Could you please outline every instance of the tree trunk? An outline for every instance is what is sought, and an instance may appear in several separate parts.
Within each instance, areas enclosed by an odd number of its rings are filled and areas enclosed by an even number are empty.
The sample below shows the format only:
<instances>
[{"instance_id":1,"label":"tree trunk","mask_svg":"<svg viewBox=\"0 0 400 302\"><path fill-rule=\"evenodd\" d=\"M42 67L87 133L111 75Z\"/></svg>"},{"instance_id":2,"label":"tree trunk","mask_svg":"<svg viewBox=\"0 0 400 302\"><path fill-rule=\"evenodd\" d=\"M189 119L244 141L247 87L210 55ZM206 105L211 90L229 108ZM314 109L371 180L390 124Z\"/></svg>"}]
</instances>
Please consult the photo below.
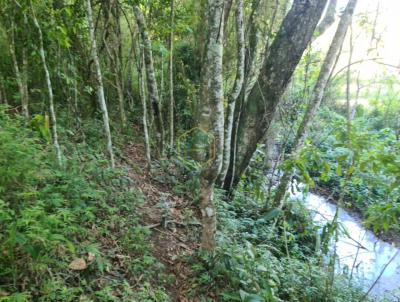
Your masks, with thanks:
<instances>
[{"instance_id":1,"label":"tree trunk","mask_svg":"<svg viewBox=\"0 0 400 302\"><path fill-rule=\"evenodd\" d=\"M145 72L145 67L143 51L140 51L141 55L139 75L140 96L142 105L142 112L143 110L142 120L144 133L145 145L147 163L149 168L151 165L151 159L150 142L148 130L147 113L147 106L145 88L144 80Z\"/></svg>"},{"instance_id":2,"label":"tree trunk","mask_svg":"<svg viewBox=\"0 0 400 302\"><path fill-rule=\"evenodd\" d=\"M247 102L243 104L242 112L238 123L237 130L233 129L234 138L233 139L237 146L233 151L236 155L231 162L225 182L224 189L230 189L237 184L241 176L245 171L258 144L264 138L274 116L277 106L296 67L305 49L311 40L312 35L324 9L327 0L311 0L307 1L295 0L293 5L289 12L286 16L271 46L258 79L258 85L255 85L251 91Z\"/></svg>"},{"instance_id":3,"label":"tree trunk","mask_svg":"<svg viewBox=\"0 0 400 302\"><path fill-rule=\"evenodd\" d=\"M201 111L198 124L200 129L206 133L212 140L213 152L210 153L206 163L204 163L200 177L200 208L202 215L202 224L203 228L201 245L203 249L212 251L215 247L216 219L216 211L213 199L213 193L215 182L220 172L222 163L224 136L224 118L223 95L222 63L223 47L223 30L224 26L223 22L224 0L210 0L208 4L208 36L202 70L204 80L202 81L201 94Z\"/></svg>"},{"instance_id":4,"label":"tree trunk","mask_svg":"<svg viewBox=\"0 0 400 302\"><path fill-rule=\"evenodd\" d=\"M154 119L156 127L157 147L158 157L162 157L164 152L164 128L162 116L161 107L155 74L153 60L151 45L150 39L149 39L143 14L138 6L134 6L133 10L134 12L139 30L143 44L143 50L145 61L147 80L147 84L149 96L154 114Z\"/></svg>"},{"instance_id":5,"label":"tree trunk","mask_svg":"<svg viewBox=\"0 0 400 302\"><path fill-rule=\"evenodd\" d=\"M39 35L39 51L41 59L45 73L45 75L49 97L49 106L51 122L51 127L53 138L53 142L56 153L56 155L59 166L62 166L62 160L61 149L58 141L57 124L55 111L54 106L54 102L53 89L52 85L49 71L47 65L44 49L43 37L42 33L41 28L36 17L32 3L30 2L34 24L38 31Z\"/></svg>"},{"instance_id":6,"label":"tree trunk","mask_svg":"<svg viewBox=\"0 0 400 302\"><path fill-rule=\"evenodd\" d=\"M246 37L247 35L248 44L245 50L245 65L244 80L242 90L238 100L239 102L235 108L231 137L230 156L230 160L228 164L228 171L225 174L225 179L228 172L229 171L230 176L235 174L235 167L234 163L236 159L237 143L237 135L242 109L247 102L248 97L257 82L261 67L264 62L266 53L268 52L270 45L270 36L273 34L276 21L278 17L279 0L275 0L274 7L269 7L270 2L263 0L252 0L252 9L248 23ZM265 17L260 13L265 9L264 5L270 9L272 15L268 17L270 25L262 29L262 26L265 22ZM223 185L225 189L229 190L233 187L233 177L228 177L228 179ZM283 11L283 16L287 13L285 8Z\"/></svg>"},{"instance_id":7,"label":"tree trunk","mask_svg":"<svg viewBox=\"0 0 400 302\"><path fill-rule=\"evenodd\" d=\"M0 103L5 104L3 105L8 105L8 102L7 95L4 83L4 79L2 75L0 75Z\"/></svg>"},{"instance_id":8,"label":"tree trunk","mask_svg":"<svg viewBox=\"0 0 400 302\"><path fill-rule=\"evenodd\" d=\"M232 7L234 1L232 0L225 0L224 7L224 21L223 19L224 25L224 37L228 38L227 37L228 22L230 14Z\"/></svg>"},{"instance_id":9,"label":"tree trunk","mask_svg":"<svg viewBox=\"0 0 400 302\"><path fill-rule=\"evenodd\" d=\"M100 108L102 113L103 119L104 128L107 142L107 149L109 154L111 167L114 168L115 164L113 149L111 133L110 129L108 111L105 98L104 91L101 69L98 56L96 39L95 35L93 19L92 14L91 0L86 0L87 10L87 14L89 29L90 38L92 49L92 59L94 63L95 69L95 74L97 95Z\"/></svg>"},{"instance_id":10,"label":"tree trunk","mask_svg":"<svg viewBox=\"0 0 400 302\"><path fill-rule=\"evenodd\" d=\"M174 143L174 93L173 70L173 55L174 45L173 41L174 37L174 0L171 0L170 9L170 26L169 49L169 98L169 124L170 144L171 148L173 147Z\"/></svg>"},{"instance_id":11,"label":"tree trunk","mask_svg":"<svg viewBox=\"0 0 400 302\"><path fill-rule=\"evenodd\" d=\"M347 142L349 147L351 144L351 130L352 124L351 119L352 121L351 114L351 64L353 57L353 49L354 51L353 42L353 31L350 23L349 38L349 47L350 47L349 51L348 64L346 72L346 108L347 130Z\"/></svg>"},{"instance_id":12,"label":"tree trunk","mask_svg":"<svg viewBox=\"0 0 400 302\"><path fill-rule=\"evenodd\" d=\"M25 48L25 46L22 50L22 75L21 73L22 79L22 84L23 92L24 92L22 96L22 111L25 118L28 119L29 117L29 100L28 79L28 63L27 52Z\"/></svg>"},{"instance_id":13,"label":"tree trunk","mask_svg":"<svg viewBox=\"0 0 400 302\"><path fill-rule=\"evenodd\" d=\"M306 112L298 129L293 146L293 151L289 158L294 158L300 151L308 134L310 126L321 103L331 70L335 62L337 56L344 41L348 27L351 23L357 0L349 0L346 8L340 20L339 24L332 42L321 68L318 79L313 90L310 102L306 110ZM287 187L292 176L291 172L285 172L276 191L274 199L274 205L279 206L282 202L286 193Z\"/></svg>"},{"instance_id":14,"label":"tree trunk","mask_svg":"<svg viewBox=\"0 0 400 302\"><path fill-rule=\"evenodd\" d=\"M242 97L245 103L250 92L257 80L264 57L263 56L264 47L263 47L266 40L265 38L259 38L263 36L262 35L260 27L260 21L261 17L260 14L262 6L261 3L264 0L252 0L252 10L249 18L246 35L248 40L248 45L246 48L245 77L243 85L243 95Z\"/></svg>"},{"instance_id":15,"label":"tree trunk","mask_svg":"<svg viewBox=\"0 0 400 302\"><path fill-rule=\"evenodd\" d=\"M117 96L119 105L120 116L121 124L123 128L126 126L127 120L125 110L124 89L121 64L122 60L121 49L121 41L120 18L119 4L118 1L112 0L108 0L105 5L104 13L105 11L105 28L103 37L103 41L107 54L109 58L110 68L113 74L113 78L117 92Z\"/></svg>"},{"instance_id":16,"label":"tree trunk","mask_svg":"<svg viewBox=\"0 0 400 302\"><path fill-rule=\"evenodd\" d=\"M22 115L25 119L26 122L29 118L28 96L26 94L28 90L26 89L27 85L27 84L24 83L24 77L19 68L19 65L16 54L15 35L15 29L14 31L15 25L13 19L11 22L11 31L9 48L11 56L13 62L13 66L18 87L20 98L22 110Z\"/></svg>"},{"instance_id":17,"label":"tree trunk","mask_svg":"<svg viewBox=\"0 0 400 302\"><path fill-rule=\"evenodd\" d=\"M219 178L219 183L223 184L229 165L230 161L231 149L231 142L232 132L236 102L241 92L243 84L244 79L245 57L244 23L243 8L243 0L237 0L236 21L237 56L236 77L233 88L228 97L228 106L226 116L225 126L224 143L224 153L222 167L221 172Z\"/></svg>"}]
</instances>

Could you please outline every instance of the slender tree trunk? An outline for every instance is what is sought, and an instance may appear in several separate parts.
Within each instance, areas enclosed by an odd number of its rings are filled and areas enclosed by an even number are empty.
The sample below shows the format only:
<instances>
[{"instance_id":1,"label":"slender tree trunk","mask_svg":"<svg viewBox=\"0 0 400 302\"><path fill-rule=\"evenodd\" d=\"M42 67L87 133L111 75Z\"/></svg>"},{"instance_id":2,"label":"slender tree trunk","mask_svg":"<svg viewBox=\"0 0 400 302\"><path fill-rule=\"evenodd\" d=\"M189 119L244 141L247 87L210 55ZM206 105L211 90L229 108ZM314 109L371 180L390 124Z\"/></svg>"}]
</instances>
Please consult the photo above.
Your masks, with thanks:
<instances>
[{"instance_id":1,"label":"slender tree trunk","mask_svg":"<svg viewBox=\"0 0 400 302\"><path fill-rule=\"evenodd\" d=\"M321 68L319 76L312 93L311 100L307 108L304 116L298 129L293 146L293 151L289 158L294 158L302 148L312 122L321 103L331 70L335 62L336 58L343 43L348 29L351 23L357 0L349 0L346 8L340 20L339 24L332 42ZM292 176L291 172L285 172L281 179L275 194L274 201L274 206L280 206L286 193L289 182Z\"/></svg>"},{"instance_id":2,"label":"slender tree trunk","mask_svg":"<svg viewBox=\"0 0 400 302\"><path fill-rule=\"evenodd\" d=\"M169 129L169 135L170 143L169 141L171 148L172 148L174 144L174 91L173 70L173 66L174 36L174 0L171 0L170 7L170 26L169 49Z\"/></svg>"},{"instance_id":3,"label":"slender tree trunk","mask_svg":"<svg viewBox=\"0 0 400 302\"><path fill-rule=\"evenodd\" d=\"M28 63L27 52L25 48L23 48L22 51L22 75L21 73L22 79L22 85L23 89L22 102L23 116L24 114L25 118L29 118L29 101L28 80Z\"/></svg>"},{"instance_id":4,"label":"slender tree trunk","mask_svg":"<svg viewBox=\"0 0 400 302\"><path fill-rule=\"evenodd\" d=\"M204 80L202 81L201 94L201 113L199 117L199 128L206 133L212 141L211 143L212 147L206 163L204 163L200 178L200 208L202 215L202 240L201 245L203 249L212 251L215 247L216 219L216 211L213 199L213 193L215 182L221 170L223 154L224 132L223 82L222 73L223 39L224 26L223 22L224 0L209 0L208 5L208 36L202 70Z\"/></svg>"},{"instance_id":5,"label":"slender tree trunk","mask_svg":"<svg viewBox=\"0 0 400 302\"><path fill-rule=\"evenodd\" d=\"M230 161L231 149L232 142L231 141L235 109L237 100L241 92L243 84L244 79L245 57L244 23L243 8L243 0L237 0L236 21L237 56L236 77L233 88L228 97L228 106L226 116L225 126L224 143L224 153L222 167L221 172L219 178L219 183L223 184L229 165Z\"/></svg>"},{"instance_id":6,"label":"slender tree trunk","mask_svg":"<svg viewBox=\"0 0 400 302\"><path fill-rule=\"evenodd\" d=\"M112 75L115 85L119 106L121 124L123 128L126 126L127 121L125 109L124 89L122 73L121 39L120 20L120 16L119 5L118 1L112 0L108 0L105 5L104 11L105 15L105 28L103 38L103 42L109 59L110 67L112 71L113 75Z\"/></svg>"},{"instance_id":7,"label":"slender tree trunk","mask_svg":"<svg viewBox=\"0 0 400 302\"><path fill-rule=\"evenodd\" d=\"M4 105L8 105L8 102L7 95L4 83L4 79L2 75L0 75L0 103L3 103Z\"/></svg>"},{"instance_id":8,"label":"slender tree trunk","mask_svg":"<svg viewBox=\"0 0 400 302\"><path fill-rule=\"evenodd\" d=\"M163 52L161 52L160 65L160 80L159 103L161 108L163 104L164 102L164 98L163 100L164 94L164 56Z\"/></svg>"},{"instance_id":9,"label":"slender tree trunk","mask_svg":"<svg viewBox=\"0 0 400 302\"><path fill-rule=\"evenodd\" d=\"M92 60L93 60L95 68L95 74L97 95L100 108L102 113L103 119L104 128L106 137L107 144L107 148L109 155L111 167L114 168L115 166L115 162L113 150L112 139L110 128L108 112L107 106L104 93L104 89L102 77L101 69L98 56L96 38L94 28L92 12L91 0L86 0L86 5L89 30L91 45Z\"/></svg>"},{"instance_id":10,"label":"slender tree trunk","mask_svg":"<svg viewBox=\"0 0 400 302\"><path fill-rule=\"evenodd\" d=\"M148 129L147 114L147 106L145 88L144 78L145 74L145 67L143 51L141 51L140 69L138 73L139 75L140 96L142 105L142 109L143 113L142 116L142 120L144 133L145 145L147 163L149 168L151 165L151 159L150 142Z\"/></svg>"},{"instance_id":11,"label":"slender tree trunk","mask_svg":"<svg viewBox=\"0 0 400 302\"><path fill-rule=\"evenodd\" d=\"M143 14L138 6L134 6L133 10L134 12L139 30L143 44L143 50L145 61L147 80L147 84L148 88L149 96L154 114L154 118L156 129L157 147L158 157L162 157L164 152L164 128L162 116L161 107L157 85L154 68L152 52L150 39L149 39Z\"/></svg>"},{"instance_id":12,"label":"slender tree trunk","mask_svg":"<svg viewBox=\"0 0 400 302\"><path fill-rule=\"evenodd\" d=\"M125 127L127 123L127 119L125 111L125 105L124 94L123 89L122 80L118 74L115 79L117 91L118 98L119 102L120 116L122 126Z\"/></svg>"},{"instance_id":13,"label":"slender tree trunk","mask_svg":"<svg viewBox=\"0 0 400 302\"><path fill-rule=\"evenodd\" d=\"M17 83L19 92L22 109L22 116L25 118L26 122L29 118L28 96L24 94L27 92L26 86L24 83L24 78L19 68L19 65L16 54L15 35L15 25L13 19L11 22L11 28L10 41L9 48L11 56L13 62L13 66Z\"/></svg>"},{"instance_id":14,"label":"slender tree trunk","mask_svg":"<svg viewBox=\"0 0 400 302\"><path fill-rule=\"evenodd\" d=\"M235 165L237 150L237 136L240 118L241 118L242 110L247 101L248 96L256 83L260 72L260 68L265 60L264 52L266 52L269 47L269 38L264 37L270 35L277 15L278 5L277 1L271 17L268 33L264 35L261 29L261 24L263 21L261 13L265 4L265 0L253 0L251 6L252 10L246 28L246 39L248 40L245 52L245 62L244 81L242 85L241 95L239 96L238 103L235 108L231 133L231 142L229 159L227 171L224 171L225 174L224 179L225 183L223 185L226 190L230 190L232 187L234 179L229 176L227 181L225 181L227 173L234 176L236 167Z\"/></svg>"},{"instance_id":15,"label":"slender tree trunk","mask_svg":"<svg viewBox=\"0 0 400 302\"><path fill-rule=\"evenodd\" d=\"M351 141L351 130L352 124L351 119L351 64L353 57L353 32L351 24L350 23L349 32L349 47L350 47L349 51L348 64L346 72L346 107L347 129L347 142L350 147Z\"/></svg>"},{"instance_id":16,"label":"slender tree trunk","mask_svg":"<svg viewBox=\"0 0 400 302\"><path fill-rule=\"evenodd\" d=\"M72 90L73 88L73 108L76 121L76 126L80 131L81 129L81 120L79 108L78 103L78 82L76 76L76 74L74 74L73 85Z\"/></svg>"},{"instance_id":17,"label":"slender tree trunk","mask_svg":"<svg viewBox=\"0 0 400 302\"><path fill-rule=\"evenodd\" d=\"M57 126L56 115L54 107L54 102L53 89L51 81L50 75L47 64L44 49L43 37L42 33L41 28L36 17L32 2L30 2L34 24L38 31L39 35L39 51L45 74L46 81L49 98L49 107L51 122L51 126L53 138L53 142L56 153L57 160L59 165L62 166L62 158L61 149L58 140Z\"/></svg>"},{"instance_id":18,"label":"slender tree trunk","mask_svg":"<svg viewBox=\"0 0 400 302\"><path fill-rule=\"evenodd\" d=\"M263 46L267 39L259 38L263 36L262 35L260 27L261 16L260 16L262 9L262 0L252 0L252 10L249 19L247 29L246 28L247 33L248 45L246 49L245 76L243 87L243 101L246 102L248 96L255 84L257 80L264 57L263 54L264 48Z\"/></svg>"},{"instance_id":19,"label":"slender tree trunk","mask_svg":"<svg viewBox=\"0 0 400 302\"><path fill-rule=\"evenodd\" d=\"M228 22L230 14L232 7L234 1L232 0L225 0L224 7L224 34L225 40L227 37L227 30Z\"/></svg>"},{"instance_id":20,"label":"slender tree trunk","mask_svg":"<svg viewBox=\"0 0 400 302\"><path fill-rule=\"evenodd\" d=\"M125 110L125 103L123 90L123 84L121 72L120 67L120 62L114 50L112 53L107 44L107 42L104 38L105 49L106 48L108 56L109 56L111 67L117 92L119 107L121 123L122 127L126 127L127 120Z\"/></svg>"}]
</instances>

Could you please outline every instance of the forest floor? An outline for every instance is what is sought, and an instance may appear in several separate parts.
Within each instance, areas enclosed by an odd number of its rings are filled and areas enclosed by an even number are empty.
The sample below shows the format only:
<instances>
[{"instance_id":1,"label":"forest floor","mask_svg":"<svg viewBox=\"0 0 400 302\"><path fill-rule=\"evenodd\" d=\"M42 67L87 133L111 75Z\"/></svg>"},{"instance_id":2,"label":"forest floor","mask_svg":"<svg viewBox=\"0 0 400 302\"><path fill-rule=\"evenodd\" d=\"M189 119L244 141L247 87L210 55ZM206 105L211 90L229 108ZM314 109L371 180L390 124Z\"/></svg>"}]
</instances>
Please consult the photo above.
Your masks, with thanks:
<instances>
[{"instance_id":1,"label":"forest floor","mask_svg":"<svg viewBox=\"0 0 400 302\"><path fill-rule=\"evenodd\" d=\"M145 202L138 210L143 225L148 227L151 231L150 237L153 257L155 258L165 266L165 273L172 277L172 282L168 285L166 289L174 302L195 302L198 300L188 297L193 285L188 280L191 275L191 267L188 260L198 248L198 239L201 225L198 223L188 223L184 213L190 213L199 219L199 213L197 207L194 206L189 198L178 196L173 192L169 186L156 180L157 170L148 171L143 145L135 144L129 144L125 150L125 155L131 162L128 168L129 172L129 177L133 180L135 188L141 191L144 196Z\"/></svg>"}]
</instances>

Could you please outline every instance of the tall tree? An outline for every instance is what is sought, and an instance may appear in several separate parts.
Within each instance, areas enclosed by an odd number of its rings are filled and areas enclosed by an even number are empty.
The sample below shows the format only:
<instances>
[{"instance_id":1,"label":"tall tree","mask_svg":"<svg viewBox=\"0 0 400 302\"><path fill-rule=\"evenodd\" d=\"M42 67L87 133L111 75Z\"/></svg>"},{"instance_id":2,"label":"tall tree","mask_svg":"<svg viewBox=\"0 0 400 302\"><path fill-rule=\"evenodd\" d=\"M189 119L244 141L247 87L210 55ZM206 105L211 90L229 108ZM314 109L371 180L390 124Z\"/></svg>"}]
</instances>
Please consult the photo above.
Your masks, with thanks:
<instances>
[{"instance_id":1,"label":"tall tree","mask_svg":"<svg viewBox=\"0 0 400 302\"><path fill-rule=\"evenodd\" d=\"M226 114L225 128L224 141L224 149L223 162L221 172L219 178L219 183L223 183L229 166L231 151L231 141L234 116L235 109L237 100L241 92L244 80L245 56L244 15L243 17L243 0L237 0L236 17L236 29L237 57L236 76L234 84L228 96L228 106Z\"/></svg>"},{"instance_id":2,"label":"tall tree","mask_svg":"<svg viewBox=\"0 0 400 302\"><path fill-rule=\"evenodd\" d=\"M138 73L139 75L139 88L143 114L142 119L145 143L146 157L148 167L150 167L151 163L150 138L149 139L148 123L147 118L148 114L147 113L147 105L145 89L145 85L144 81L145 77L145 66L144 59L143 50L141 50L140 53L141 60L140 61Z\"/></svg>"},{"instance_id":3,"label":"tall tree","mask_svg":"<svg viewBox=\"0 0 400 302\"><path fill-rule=\"evenodd\" d=\"M307 107L306 112L297 131L293 146L293 151L291 155L292 158L298 155L298 153L301 149L308 134L309 129L323 98L326 85L327 85L331 71L344 40L348 29L350 25L357 1L358 0L349 0L345 10L342 15L330 47L322 65L318 78L313 90L310 102ZM285 172L281 179L274 198L274 204L277 205L281 204L286 192L288 184L291 178L291 172Z\"/></svg>"},{"instance_id":4,"label":"tall tree","mask_svg":"<svg viewBox=\"0 0 400 302\"><path fill-rule=\"evenodd\" d=\"M169 49L169 125L170 143L169 141L171 148L174 144L174 93L173 70L173 66L174 36L174 0L170 0L170 26Z\"/></svg>"},{"instance_id":5,"label":"tall tree","mask_svg":"<svg viewBox=\"0 0 400 302\"><path fill-rule=\"evenodd\" d=\"M286 16L268 52L258 79L258 84L253 87L246 102L241 107L242 113L237 115L239 120L232 132L234 136L231 156L231 160L224 186L225 189L230 189L238 183L241 176L246 169L256 149L259 142L264 138L273 119L277 106L296 67L305 49L311 40L312 35L325 7L327 0L311 0L307 1L299 0L295 0L290 10Z\"/></svg>"},{"instance_id":6,"label":"tall tree","mask_svg":"<svg viewBox=\"0 0 400 302\"><path fill-rule=\"evenodd\" d=\"M102 114L103 118L103 122L106 138L107 144L107 148L109 155L111 167L113 168L115 167L115 163L110 126L107 106L104 93L104 88L101 69L97 49L97 45L94 27L91 0L86 0L86 4L87 16L89 28L89 32L91 44L91 49L92 59L94 63L95 71L94 76L95 76L97 95L98 101Z\"/></svg>"},{"instance_id":7,"label":"tall tree","mask_svg":"<svg viewBox=\"0 0 400 302\"><path fill-rule=\"evenodd\" d=\"M38 31L39 37L39 52L41 59L44 71L45 71L45 76L47 87L49 98L49 106L51 122L51 126L54 146L58 163L61 167L62 163L62 158L61 149L58 140L57 124L56 115L54 107L54 101L53 88L52 84L49 70L47 65L45 52L44 49L43 34L39 23L36 17L35 11L31 1L30 3L34 24Z\"/></svg>"},{"instance_id":8,"label":"tall tree","mask_svg":"<svg viewBox=\"0 0 400 302\"><path fill-rule=\"evenodd\" d=\"M22 51L23 56L22 65L22 71L17 59L16 51L15 32L15 24L14 20L11 20L11 25L9 39L9 48L13 64L14 71L16 80L18 86L20 101L21 99L22 114L26 121L29 119L29 98L28 91L27 76L26 72L27 68L23 66L26 62L26 51L24 47Z\"/></svg>"},{"instance_id":9,"label":"tall tree","mask_svg":"<svg viewBox=\"0 0 400 302\"><path fill-rule=\"evenodd\" d=\"M204 59L202 67L202 81L200 105L201 110L198 123L198 127L211 139L212 150L203 166L200 177L200 208L202 216L202 238L201 245L203 249L212 250L215 248L216 216L216 211L213 200L213 192L216 180L221 170L223 155L224 131L223 83L222 74L223 38L224 26L223 22L224 0L209 0L207 10L207 17L208 33Z\"/></svg>"},{"instance_id":10,"label":"tall tree","mask_svg":"<svg viewBox=\"0 0 400 302\"><path fill-rule=\"evenodd\" d=\"M125 109L124 90L122 70L122 54L121 47L122 49L120 18L120 3L116 0L107 0L104 4L105 23L104 27L105 27L103 35L103 44L108 56L111 71L114 82L114 85L117 91L117 96L119 105L120 117L122 127L126 127L127 119Z\"/></svg>"},{"instance_id":11,"label":"tall tree","mask_svg":"<svg viewBox=\"0 0 400 302\"><path fill-rule=\"evenodd\" d=\"M134 5L133 9L139 30L141 38L143 45L143 50L145 62L147 80L147 84L150 101L152 105L153 112L156 129L157 146L158 156L161 157L164 151L164 128L161 107L158 90L154 67L153 58L150 39L147 32L147 29L144 17L139 7Z\"/></svg>"},{"instance_id":12,"label":"tall tree","mask_svg":"<svg viewBox=\"0 0 400 302\"><path fill-rule=\"evenodd\" d=\"M5 104L3 105L8 105L8 101L7 94L4 83L4 78L0 73L0 103Z\"/></svg>"}]
</instances>

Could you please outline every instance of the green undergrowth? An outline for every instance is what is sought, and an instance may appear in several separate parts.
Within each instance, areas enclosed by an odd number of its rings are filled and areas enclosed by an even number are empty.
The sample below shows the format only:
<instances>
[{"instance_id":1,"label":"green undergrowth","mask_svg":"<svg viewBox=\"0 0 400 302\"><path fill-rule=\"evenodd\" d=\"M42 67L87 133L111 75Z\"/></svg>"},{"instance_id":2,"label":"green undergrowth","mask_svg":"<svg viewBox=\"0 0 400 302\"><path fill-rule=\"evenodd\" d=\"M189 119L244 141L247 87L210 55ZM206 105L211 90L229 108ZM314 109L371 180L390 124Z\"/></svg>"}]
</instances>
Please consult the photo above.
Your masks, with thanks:
<instances>
[{"instance_id":1,"label":"green undergrowth","mask_svg":"<svg viewBox=\"0 0 400 302\"><path fill-rule=\"evenodd\" d=\"M170 301L164 289L169 278L163 272L163 267L151 254L150 231L141 225L136 208L145 202L142 194L136 190L124 169L109 169L107 160L87 144L75 144L67 145L63 141L64 164L61 168L56 165L51 144L46 137L46 124L43 129L30 125L26 127L21 120L11 117L0 111L0 302L47 301ZM70 268L72 262L77 259L84 260L84 266L79 270Z\"/></svg>"},{"instance_id":2,"label":"green undergrowth","mask_svg":"<svg viewBox=\"0 0 400 302\"><path fill-rule=\"evenodd\" d=\"M144 197L135 187L124 168L109 169L107 160L97 148L102 137L93 124L87 133L69 133L61 128L64 159L61 169L56 164L46 124L42 129L33 125L24 125L22 121L0 112L0 301L86 301L112 301L165 302L172 301L166 290L174 281L174 277L166 274L163 265L152 256L150 230L142 225L137 209L145 202ZM319 238L320 229L312 223L308 213L299 203L290 203L282 209L265 209L266 188L261 185L260 169L251 169L232 199L227 198L224 192L216 190L215 199L218 211L218 246L213 255L197 252L192 257L181 259L191 268L192 274L188 279L189 299L204 301L246 301L250 302L307 301L359 301L363 295L355 283L349 279L345 272L334 271L326 261L326 244L331 238ZM172 153L170 160L153 163L154 174L157 181L169 186L172 191L197 205L199 165ZM85 265L78 270L71 265L78 260ZM122 147L124 139L122 133L116 140ZM196 219L194 213L187 211L188 219Z\"/></svg>"},{"instance_id":3,"label":"green undergrowth","mask_svg":"<svg viewBox=\"0 0 400 302\"><path fill-rule=\"evenodd\" d=\"M361 214L366 227L378 234L390 232L400 234L399 222L400 216L400 142L394 130L387 128L375 129L376 118L372 118L367 122L364 117L354 118L351 135L348 137L346 120L342 117L329 111L320 114L319 123L327 125L313 143L315 146L309 146L303 152L303 162L315 182L322 188L326 190L338 200L342 196L345 206L352 209Z\"/></svg>"},{"instance_id":4,"label":"green undergrowth","mask_svg":"<svg viewBox=\"0 0 400 302\"><path fill-rule=\"evenodd\" d=\"M348 276L340 271L333 274L331 267L323 262L323 256L316 240L317 227L312 224L308 212L297 203L290 204L280 215L274 209L262 214L259 205L253 202L243 202L243 195L237 194L234 202L228 202L220 198L218 204L220 225L218 247L215 255L200 255L198 264L194 266L198 276L196 280L203 288L208 290L212 288L217 294L219 301L275 302L282 301L341 301L345 302L359 301L363 295L357 284L350 282Z\"/></svg>"},{"instance_id":5,"label":"green undergrowth","mask_svg":"<svg viewBox=\"0 0 400 302\"><path fill-rule=\"evenodd\" d=\"M215 200L218 210L218 246L213 254L199 252L186 261L192 266L193 275L190 281L192 289L191 299L202 297L202 301L245 301L249 302L308 301L346 302L359 301L364 295L357 283L351 280L345 271L332 270L332 265L326 262L329 244L335 231L325 229L325 237L320 235L324 230L312 223L311 215L299 202L290 202L281 210L274 208L264 209L267 188L261 185L262 181L259 169L251 169L237 190L233 199L227 197L224 191L215 190ZM198 166L191 161L180 158L175 158L166 163L161 163L161 167L165 172L159 180L170 185L179 194L187 195L196 204L196 186L198 178Z\"/></svg>"}]
</instances>

